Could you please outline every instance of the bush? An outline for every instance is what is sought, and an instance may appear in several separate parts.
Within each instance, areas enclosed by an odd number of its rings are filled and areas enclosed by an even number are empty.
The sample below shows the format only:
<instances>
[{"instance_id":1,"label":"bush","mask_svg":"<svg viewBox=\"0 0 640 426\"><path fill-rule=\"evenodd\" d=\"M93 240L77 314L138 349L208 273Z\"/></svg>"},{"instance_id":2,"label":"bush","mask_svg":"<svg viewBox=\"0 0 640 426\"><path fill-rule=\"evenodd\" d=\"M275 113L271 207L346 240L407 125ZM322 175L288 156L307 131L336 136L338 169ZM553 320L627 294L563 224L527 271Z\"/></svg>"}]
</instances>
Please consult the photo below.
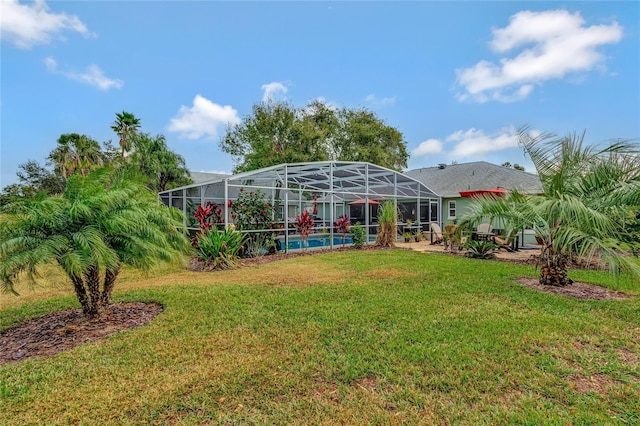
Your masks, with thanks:
<instances>
[{"instance_id":1,"label":"bush","mask_svg":"<svg viewBox=\"0 0 640 426\"><path fill-rule=\"evenodd\" d=\"M379 226L378 224L377 244L384 247L390 247L394 246L395 239L396 237L398 212L394 202L391 200L387 200L379 207L378 216Z\"/></svg>"},{"instance_id":2,"label":"bush","mask_svg":"<svg viewBox=\"0 0 640 426\"><path fill-rule=\"evenodd\" d=\"M351 227L349 232L352 238L354 247L359 249L363 247L366 241L366 235L365 228L359 223L361 222L357 222Z\"/></svg>"},{"instance_id":3,"label":"bush","mask_svg":"<svg viewBox=\"0 0 640 426\"><path fill-rule=\"evenodd\" d=\"M245 236L239 232L228 227L223 231L219 231L214 228L203 233L198 234L197 239L197 247L194 249L198 258L205 262L205 264L213 269L228 269L234 267L237 263L240 252L245 242Z\"/></svg>"},{"instance_id":4,"label":"bush","mask_svg":"<svg viewBox=\"0 0 640 426\"><path fill-rule=\"evenodd\" d=\"M482 241L470 240L465 244L465 248L469 251L465 254L468 257L480 259L492 259L496 257L493 251L499 247L496 244L490 241Z\"/></svg>"},{"instance_id":5,"label":"bush","mask_svg":"<svg viewBox=\"0 0 640 426\"><path fill-rule=\"evenodd\" d=\"M335 223L336 228L336 232L342 234L343 246L344 248L346 236L349 232L351 225L350 221L346 215L342 214Z\"/></svg>"},{"instance_id":6,"label":"bush","mask_svg":"<svg viewBox=\"0 0 640 426\"><path fill-rule=\"evenodd\" d=\"M246 257L255 257L268 252L273 239L270 231L273 227L273 219L275 212L274 206L271 200L259 189L255 191L247 191L241 188L237 200L234 202L230 203L232 218L237 229L243 231L266 231L264 232L250 232L246 241L246 250L241 254Z\"/></svg>"}]
</instances>

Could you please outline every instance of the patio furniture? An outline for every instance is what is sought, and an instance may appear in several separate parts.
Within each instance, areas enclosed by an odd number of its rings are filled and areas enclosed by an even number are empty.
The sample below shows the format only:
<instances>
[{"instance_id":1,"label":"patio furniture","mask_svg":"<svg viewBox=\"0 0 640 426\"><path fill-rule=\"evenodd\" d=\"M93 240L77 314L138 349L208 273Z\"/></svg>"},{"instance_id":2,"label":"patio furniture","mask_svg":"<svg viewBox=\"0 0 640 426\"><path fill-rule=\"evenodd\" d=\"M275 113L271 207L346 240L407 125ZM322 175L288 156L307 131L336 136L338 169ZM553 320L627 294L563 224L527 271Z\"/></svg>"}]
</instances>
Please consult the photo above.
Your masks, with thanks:
<instances>
[{"instance_id":1,"label":"patio furniture","mask_svg":"<svg viewBox=\"0 0 640 426\"><path fill-rule=\"evenodd\" d=\"M433 245L442 243L444 239L442 231L439 225L440 224L438 224L434 222L430 222L429 227L430 225L430 243Z\"/></svg>"},{"instance_id":2,"label":"patio furniture","mask_svg":"<svg viewBox=\"0 0 640 426\"><path fill-rule=\"evenodd\" d=\"M511 229L504 238L498 235L493 237L492 241L500 247L498 248L502 248L510 252L518 251L519 235L517 235L517 230Z\"/></svg>"},{"instance_id":3,"label":"patio furniture","mask_svg":"<svg viewBox=\"0 0 640 426\"><path fill-rule=\"evenodd\" d=\"M492 232L494 227L489 223L480 223L477 227L476 231L474 233L475 239L481 241L489 241L496 235Z\"/></svg>"}]
</instances>

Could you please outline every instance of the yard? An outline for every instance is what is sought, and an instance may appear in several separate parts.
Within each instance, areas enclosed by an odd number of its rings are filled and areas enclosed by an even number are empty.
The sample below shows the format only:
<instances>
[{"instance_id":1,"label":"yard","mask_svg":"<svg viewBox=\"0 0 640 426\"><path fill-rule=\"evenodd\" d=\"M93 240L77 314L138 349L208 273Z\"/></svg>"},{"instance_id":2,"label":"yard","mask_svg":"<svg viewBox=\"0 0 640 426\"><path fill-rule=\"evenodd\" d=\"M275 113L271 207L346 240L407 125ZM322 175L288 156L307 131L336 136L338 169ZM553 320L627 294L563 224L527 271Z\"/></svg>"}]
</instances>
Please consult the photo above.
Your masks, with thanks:
<instances>
[{"instance_id":1,"label":"yard","mask_svg":"<svg viewBox=\"0 0 640 426\"><path fill-rule=\"evenodd\" d=\"M195 272L169 265L146 276L126 269L117 283L114 301L153 301L164 305L164 311L146 325L49 357L0 364L0 424L131 424L135 423L184 424L220 423L241 424L572 424L595 423L639 424L640 415L640 284L628 276L616 281L609 273L593 271L569 271L573 280L605 286L635 296L627 299L605 301L583 300L540 292L515 283L516 278L537 276L533 266L395 249L331 252L215 273ZM50 270L46 287L19 286L22 296L0 295L0 327L1 331L33 317L79 305L61 273Z\"/></svg>"}]
</instances>

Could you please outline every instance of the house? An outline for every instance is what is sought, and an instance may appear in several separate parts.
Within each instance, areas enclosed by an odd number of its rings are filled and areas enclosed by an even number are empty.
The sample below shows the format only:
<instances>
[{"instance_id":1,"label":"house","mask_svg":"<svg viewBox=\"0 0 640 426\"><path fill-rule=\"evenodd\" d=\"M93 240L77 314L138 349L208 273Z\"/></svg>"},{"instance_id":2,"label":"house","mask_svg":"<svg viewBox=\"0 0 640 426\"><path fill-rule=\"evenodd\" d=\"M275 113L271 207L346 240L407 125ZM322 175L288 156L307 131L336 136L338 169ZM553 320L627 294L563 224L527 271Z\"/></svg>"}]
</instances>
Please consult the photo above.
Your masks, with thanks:
<instances>
[{"instance_id":1,"label":"house","mask_svg":"<svg viewBox=\"0 0 640 426\"><path fill-rule=\"evenodd\" d=\"M441 197L441 211L439 216L442 220L442 226L456 224L459 218L463 216L472 199L461 196L461 192L465 192L495 189L516 190L524 194L541 194L543 190L541 182L536 174L509 168L482 161L449 165L441 164L437 166L417 169L406 171L404 174L422 183Z\"/></svg>"}]
</instances>

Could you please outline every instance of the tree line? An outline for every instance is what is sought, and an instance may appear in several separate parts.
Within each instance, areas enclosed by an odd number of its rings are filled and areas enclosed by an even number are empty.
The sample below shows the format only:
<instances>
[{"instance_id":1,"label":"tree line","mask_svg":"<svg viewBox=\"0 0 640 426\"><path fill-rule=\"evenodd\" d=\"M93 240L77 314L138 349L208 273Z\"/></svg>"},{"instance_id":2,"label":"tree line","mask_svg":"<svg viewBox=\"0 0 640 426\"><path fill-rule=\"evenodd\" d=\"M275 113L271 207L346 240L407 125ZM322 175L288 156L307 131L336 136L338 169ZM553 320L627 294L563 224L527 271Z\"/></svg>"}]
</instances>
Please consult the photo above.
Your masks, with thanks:
<instances>
[{"instance_id":1,"label":"tree line","mask_svg":"<svg viewBox=\"0 0 640 426\"><path fill-rule=\"evenodd\" d=\"M183 157L169 149L164 135L153 136L148 133L140 132L140 119L130 112L116 113L116 118L111 127L118 137L119 146L115 146L109 141L101 144L91 137L83 134L73 133L62 134L57 140L55 148L48 154L44 165L33 159L19 165L17 173L17 183L6 186L0 195L0 205L5 206L10 203L34 196L39 193L51 195L62 193L69 178L74 175L87 176L90 172L105 167L113 169L129 178L143 182L150 190L157 192L192 183L191 178Z\"/></svg>"}]
</instances>

